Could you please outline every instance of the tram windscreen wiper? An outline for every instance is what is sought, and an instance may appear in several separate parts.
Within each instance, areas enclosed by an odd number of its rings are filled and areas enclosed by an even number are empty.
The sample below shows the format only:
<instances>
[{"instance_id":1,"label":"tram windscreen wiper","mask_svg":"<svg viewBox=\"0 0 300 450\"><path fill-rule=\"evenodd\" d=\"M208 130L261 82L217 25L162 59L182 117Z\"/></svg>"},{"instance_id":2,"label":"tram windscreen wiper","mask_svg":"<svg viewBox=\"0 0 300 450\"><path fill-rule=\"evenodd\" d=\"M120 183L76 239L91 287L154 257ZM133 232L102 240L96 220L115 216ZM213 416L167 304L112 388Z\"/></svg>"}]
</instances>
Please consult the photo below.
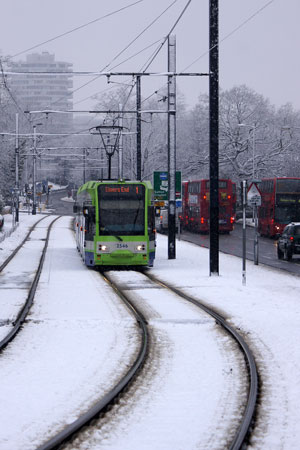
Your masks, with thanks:
<instances>
[{"instance_id":1,"label":"tram windscreen wiper","mask_svg":"<svg viewBox=\"0 0 300 450\"><path fill-rule=\"evenodd\" d=\"M123 239L119 236L116 235L115 237L120 241L123 241Z\"/></svg>"}]
</instances>

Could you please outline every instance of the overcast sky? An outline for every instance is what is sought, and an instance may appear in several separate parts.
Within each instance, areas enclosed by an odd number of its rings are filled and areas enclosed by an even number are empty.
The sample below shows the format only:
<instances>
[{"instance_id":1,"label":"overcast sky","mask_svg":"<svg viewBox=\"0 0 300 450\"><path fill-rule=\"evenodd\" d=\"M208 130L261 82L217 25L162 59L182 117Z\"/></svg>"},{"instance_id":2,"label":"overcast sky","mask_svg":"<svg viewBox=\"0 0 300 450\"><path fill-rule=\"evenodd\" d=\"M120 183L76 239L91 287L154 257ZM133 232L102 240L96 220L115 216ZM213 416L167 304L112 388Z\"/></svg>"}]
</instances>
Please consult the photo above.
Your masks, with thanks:
<instances>
[{"instance_id":1,"label":"overcast sky","mask_svg":"<svg viewBox=\"0 0 300 450\"><path fill-rule=\"evenodd\" d=\"M138 0L84 0L10 0L1 2L0 49L3 56L25 52L12 60L25 59L27 53L48 51L55 54L56 59L71 62L75 71L97 71L104 68L113 61L112 67L158 40L156 44L136 57L119 66L114 70L123 71L139 71L173 25L186 4L188 0L144 0L134 6L105 18L79 30L27 52L26 50L58 35L133 3ZM299 49L300 37L299 19L300 15L300 0L219 0L220 52L220 88L229 89L236 85L244 84L270 99L271 103L280 106L288 102L292 103L296 109L300 109L300 97L299 93L300 73ZM177 68L179 72L189 66L188 71L197 72L208 72L208 55L203 56L191 66L192 62L208 51L209 0L192 0L188 8L174 31L177 42ZM203 77L195 79L187 78L178 80L178 87L184 95L188 105L193 107L200 93L208 92L208 79ZM95 103L91 100L80 101L91 95L107 89L106 79L103 77L74 93L74 109L90 109ZM142 83L142 96L146 96L162 86L167 81L163 78L144 79ZM167 49L163 48L148 70L155 71L167 71ZM172 5L165 14L114 61L115 57L170 5ZM76 88L91 78L76 78ZM266 5L268 5L250 20L246 20ZM129 81L123 77L117 81Z\"/></svg>"}]
</instances>

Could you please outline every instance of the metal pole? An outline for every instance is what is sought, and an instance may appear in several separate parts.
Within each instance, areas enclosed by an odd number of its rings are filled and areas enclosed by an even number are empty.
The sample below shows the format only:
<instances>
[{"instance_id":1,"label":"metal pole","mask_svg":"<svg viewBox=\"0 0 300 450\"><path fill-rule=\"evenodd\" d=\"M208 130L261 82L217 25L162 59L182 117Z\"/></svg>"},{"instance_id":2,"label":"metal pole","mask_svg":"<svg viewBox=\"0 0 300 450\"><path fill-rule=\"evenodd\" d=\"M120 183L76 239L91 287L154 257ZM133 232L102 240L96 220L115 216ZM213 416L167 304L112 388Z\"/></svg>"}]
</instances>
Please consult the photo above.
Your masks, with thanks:
<instances>
[{"instance_id":1,"label":"metal pole","mask_svg":"<svg viewBox=\"0 0 300 450\"><path fill-rule=\"evenodd\" d=\"M254 264L257 265L258 265L258 214L257 205L255 205L254 208Z\"/></svg>"},{"instance_id":2,"label":"metal pole","mask_svg":"<svg viewBox=\"0 0 300 450\"><path fill-rule=\"evenodd\" d=\"M33 128L33 136L34 140L33 151L33 200L32 215L36 215L36 125L34 125Z\"/></svg>"},{"instance_id":3,"label":"metal pole","mask_svg":"<svg viewBox=\"0 0 300 450\"><path fill-rule=\"evenodd\" d=\"M219 109L219 66L218 61L219 57L218 53L218 13L219 11L218 0L210 0L209 23L209 65L210 69L209 86L209 110L210 118L209 129L210 151L210 275L215 274L219 275L219 160Z\"/></svg>"},{"instance_id":4,"label":"metal pole","mask_svg":"<svg viewBox=\"0 0 300 450\"><path fill-rule=\"evenodd\" d=\"M136 124L137 138L137 142L136 140L137 148L137 180L141 180L142 177L141 172L141 76L138 75L136 78L136 98L137 120Z\"/></svg>"},{"instance_id":5,"label":"metal pole","mask_svg":"<svg viewBox=\"0 0 300 450\"><path fill-rule=\"evenodd\" d=\"M112 179L111 178L111 160L112 156L109 152L108 157L108 180Z\"/></svg>"},{"instance_id":6,"label":"metal pole","mask_svg":"<svg viewBox=\"0 0 300 450\"><path fill-rule=\"evenodd\" d=\"M19 115L20 114L16 113L16 131L15 152L15 194L16 218L16 222L19 222Z\"/></svg>"},{"instance_id":7,"label":"metal pole","mask_svg":"<svg viewBox=\"0 0 300 450\"><path fill-rule=\"evenodd\" d=\"M255 178L255 134L256 128L254 123L252 128L253 132L253 137L252 135L253 141L252 149L253 151L253 177L252 181L254 182ZM252 218L252 223L253 221L255 225L255 206L253 206L252 213L253 213ZM255 244L255 238L254 240L254 246ZM254 250L254 254L255 256L255 252ZM255 261L255 258L254 259Z\"/></svg>"},{"instance_id":8,"label":"metal pole","mask_svg":"<svg viewBox=\"0 0 300 450\"><path fill-rule=\"evenodd\" d=\"M168 76L168 206L168 259L176 259L176 78L173 76ZM170 35L168 39L168 72L176 72L176 39L175 35Z\"/></svg>"},{"instance_id":9,"label":"metal pole","mask_svg":"<svg viewBox=\"0 0 300 450\"><path fill-rule=\"evenodd\" d=\"M255 179L255 132L256 130L255 125L253 125L253 182Z\"/></svg>"},{"instance_id":10,"label":"metal pole","mask_svg":"<svg viewBox=\"0 0 300 450\"><path fill-rule=\"evenodd\" d=\"M85 184L86 180L86 149L83 149L83 184Z\"/></svg>"},{"instance_id":11,"label":"metal pole","mask_svg":"<svg viewBox=\"0 0 300 450\"><path fill-rule=\"evenodd\" d=\"M119 165L119 180L122 180L123 178L123 133L123 123L122 104L119 104L119 112L120 110L119 119L120 132L119 141L119 159L118 157Z\"/></svg>"},{"instance_id":12,"label":"metal pole","mask_svg":"<svg viewBox=\"0 0 300 450\"><path fill-rule=\"evenodd\" d=\"M243 217L243 255L242 262L243 260L242 267L242 284L246 286L246 207L247 197L246 199L247 193L247 189L246 180L242 180L244 181L241 183L242 193L242 197Z\"/></svg>"}]
</instances>

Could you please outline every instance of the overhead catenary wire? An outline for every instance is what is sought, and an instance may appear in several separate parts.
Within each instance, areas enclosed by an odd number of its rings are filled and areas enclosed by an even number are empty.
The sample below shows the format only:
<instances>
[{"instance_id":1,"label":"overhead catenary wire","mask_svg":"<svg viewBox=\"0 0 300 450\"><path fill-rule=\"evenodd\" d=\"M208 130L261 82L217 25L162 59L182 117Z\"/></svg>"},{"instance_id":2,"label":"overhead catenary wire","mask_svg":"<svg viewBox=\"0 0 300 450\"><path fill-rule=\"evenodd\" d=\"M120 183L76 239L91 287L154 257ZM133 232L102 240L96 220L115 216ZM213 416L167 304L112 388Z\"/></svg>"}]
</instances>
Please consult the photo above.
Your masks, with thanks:
<instances>
[{"instance_id":1,"label":"overhead catenary wire","mask_svg":"<svg viewBox=\"0 0 300 450\"><path fill-rule=\"evenodd\" d=\"M229 33L222 38L221 38L220 42L224 42L226 40L234 34L249 22L253 19L265 9L272 4L275 0L270 0L264 5L256 11L249 17L238 26L235 28ZM183 69L179 71L179 73L183 73L187 70L193 65L206 55L213 49L211 48L210 48L190 64ZM145 99L141 102L143 103L154 95L161 89L165 88L167 85L167 83L164 83L161 87L152 94L151 94ZM187 3L186 8L188 5ZM149 62L152 63L152 61ZM148 65L147 68L149 67Z\"/></svg>"},{"instance_id":2,"label":"overhead catenary wire","mask_svg":"<svg viewBox=\"0 0 300 450\"><path fill-rule=\"evenodd\" d=\"M151 22L138 36L139 37L157 21L164 14L178 1L174 0L168 7L164 9L164 11ZM123 111L131 95L132 91L135 86L134 82L130 89L129 93L123 105ZM73 91L73 93L84 87L99 78L100 75L81 86L76 90ZM135 38L131 43L126 46L126 50L133 42L135 42L137 38ZM111 64L116 58L115 56L115 58L105 67L109 67ZM118 56L120 56L125 50L125 49L121 52L119 52ZM160 52L156 50L157 54ZM176 23L177 25L178 21L177 19ZM188 1L189 4L191 0ZM105 68L101 70L104 71ZM88 122L90 123L92 119ZM181 13L180 18L182 15ZM161 45L160 48L162 47Z\"/></svg>"},{"instance_id":3,"label":"overhead catenary wire","mask_svg":"<svg viewBox=\"0 0 300 450\"><path fill-rule=\"evenodd\" d=\"M93 20L74 28L42 42L24 50L17 53L11 56L11 58L14 58L23 54L27 52L35 49L43 45L51 42L79 30L102 20L127 9L140 3L146 1L144 0L137 0L135 2L125 6Z\"/></svg>"},{"instance_id":4,"label":"overhead catenary wire","mask_svg":"<svg viewBox=\"0 0 300 450\"><path fill-rule=\"evenodd\" d=\"M140 54L144 51L148 49L159 42L162 39L158 39L160 40L157 40L151 44L145 47L141 50L137 52L121 62L110 68L112 70L124 63L127 62L133 58ZM115 86L111 86L108 88L106 88L80 100L74 103L74 105L81 103L89 99L110 89L115 89ZM124 85L126 83L126 79L125 82L121 83Z\"/></svg>"},{"instance_id":5,"label":"overhead catenary wire","mask_svg":"<svg viewBox=\"0 0 300 450\"><path fill-rule=\"evenodd\" d=\"M171 34L174 30L186 11L190 4L192 0L188 0L182 11L171 28L168 33L165 37L163 41L158 48L151 57L149 62L147 63L145 68L144 71L146 71L152 63L164 45Z\"/></svg>"},{"instance_id":6,"label":"overhead catenary wire","mask_svg":"<svg viewBox=\"0 0 300 450\"><path fill-rule=\"evenodd\" d=\"M102 69L98 72L102 72L106 69L120 56L141 36L170 9L177 1L178 0L175 0L166 8L148 25L132 40L105 66ZM80 90L95 81L99 78L99 74L96 77L92 79L70 92L69 91L69 95L79 91ZM54 102L50 103L51 104L47 106L49 106L56 104L59 101L65 98L65 95Z\"/></svg>"},{"instance_id":7,"label":"overhead catenary wire","mask_svg":"<svg viewBox=\"0 0 300 450\"><path fill-rule=\"evenodd\" d=\"M221 43L227 39L240 29L266 8L275 1L271 0L267 2L267 3L254 13L247 19L241 24L221 39ZM205 53L201 55L188 66L184 69L181 71L183 72L187 70L192 65L202 57L209 52L205 52ZM157 92L157 90L152 94L151 94L146 98L148 99L152 96ZM131 87L131 93L132 91L133 87L132 89ZM188 3L186 6L188 6L189 2ZM151 64L151 60L149 63ZM146 99L142 101L146 101ZM92 96L88 97L89 98Z\"/></svg>"},{"instance_id":8,"label":"overhead catenary wire","mask_svg":"<svg viewBox=\"0 0 300 450\"><path fill-rule=\"evenodd\" d=\"M123 49L123 50L118 53L104 68L99 71L102 72L108 67L126 50L144 33L172 7L177 1L178 0L175 0L166 8L148 25L127 45ZM90 80L71 92L69 92L69 95L79 91L79 90L88 85L99 78L100 75L98 75L91 80ZM47 105L47 107L54 105L61 100L65 98L65 96L63 96Z\"/></svg>"},{"instance_id":9,"label":"overhead catenary wire","mask_svg":"<svg viewBox=\"0 0 300 450\"><path fill-rule=\"evenodd\" d=\"M276 0L270 0L264 5L256 11L239 25L221 39L220 42L223 42L233 35L242 28L249 22L252 20L265 9L272 4ZM180 16L174 25L171 29L164 41L154 53L151 57L149 64L150 65L155 57L157 56L168 36L176 26L179 20L189 5L190 1L186 5ZM190 64L179 72L182 73L189 69L193 65L206 55L208 54L211 49L209 49L202 54ZM145 99L141 102L143 103L157 93L161 89L168 85L166 83L151 94ZM146 70L150 66L146 66ZM133 87L130 91L132 92ZM91 96L87 98L91 98Z\"/></svg>"},{"instance_id":10,"label":"overhead catenary wire","mask_svg":"<svg viewBox=\"0 0 300 450\"><path fill-rule=\"evenodd\" d=\"M30 123L30 121L26 115L25 115L23 110L15 98L11 91L6 82L5 72L4 71L2 61L0 56L0 66L1 74L3 81L4 88L5 88L13 102L19 111L25 116L29 123Z\"/></svg>"},{"instance_id":11,"label":"overhead catenary wire","mask_svg":"<svg viewBox=\"0 0 300 450\"><path fill-rule=\"evenodd\" d=\"M275 0L270 0L264 5L256 11L239 25L226 35L222 38L220 39L219 43L222 43L234 34L259 14L265 9L272 4ZM202 58L208 54L213 48L213 47L206 51L202 54L196 59L182 70L182 72L186 71L188 69Z\"/></svg>"},{"instance_id":12,"label":"overhead catenary wire","mask_svg":"<svg viewBox=\"0 0 300 450\"><path fill-rule=\"evenodd\" d=\"M141 68L141 72L145 74L146 71L157 56L170 35L182 17L190 3L191 3L191 0L188 0L188 1L180 14L166 36L163 40L163 41L158 48L151 56L150 61L147 61L143 67L145 66L145 69ZM124 109L136 84L136 80L133 87L131 88L124 105L123 104L123 109Z\"/></svg>"}]
</instances>

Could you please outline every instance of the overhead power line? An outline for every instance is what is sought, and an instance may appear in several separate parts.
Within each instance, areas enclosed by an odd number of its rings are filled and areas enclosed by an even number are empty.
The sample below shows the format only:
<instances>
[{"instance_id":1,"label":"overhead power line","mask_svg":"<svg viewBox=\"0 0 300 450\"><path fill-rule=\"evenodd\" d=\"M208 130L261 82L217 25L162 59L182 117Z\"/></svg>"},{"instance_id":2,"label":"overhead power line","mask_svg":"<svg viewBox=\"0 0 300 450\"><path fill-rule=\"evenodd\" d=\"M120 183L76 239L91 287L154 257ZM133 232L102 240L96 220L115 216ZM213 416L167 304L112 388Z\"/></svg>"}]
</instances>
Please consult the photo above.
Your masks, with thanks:
<instances>
[{"instance_id":1,"label":"overhead power line","mask_svg":"<svg viewBox=\"0 0 300 450\"><path fill-rule=\"evenodd\" d=\"M183 16L185 12L190 4L192 0L188 0L188 1L177 19L171 28L166 36L163 41L158 48L154 53L149 62L146 66L144 70L145 71L147 70L162 48L169 37L174 30L177 25Z\"/></svg>"},{"instance_id":2,"label":"overhead power line","mask_svg":"<svg viewBox=\"0 0 300 450\"><path fill-rule=\"evenodd\" d=\"M13 58L19 56L27 52L35 49L43 45L51 42L79 30L104 19L118 13L135 5L145 1L146 0L139 0L119 9L109 13L105 15L95 19L87 23L81 25L68 31L56 36L24 50L15 54L10 58Z\"/></svg>"},{"instance_id":3,"label":"overhead power line","mask_svg":"<svg viewBox=\"0 0 300 450\"><path fill-rule=\"evenodd\" d=\"M127 45L105 66L99 71L100 73L107 69L111 64L129 48L138 38L142 35L170 9L177 1L178 0L175 0L166 8L148 25ZM99 74L97 76L70 92L71 93L68 94L77 92L88 85L95 81L99 78ZM54 105L59 101L65 97L63 97L53 102L48 106Z\"/></svg>"},{"instance_id":4,"label":"overhead power line","mask_svg":"<svg viewBox=\"0 0 300 450\"><path fill-rule=\"evenodd\" d=\"M1 75L3 80L3 84L13 102L19 111L24 115L24 112L15 98L7 84L4 70L3 69L2 61L0 57L0 67ZM25 114L26 119L30 124L30 121L26 115Z\"/></svg>"},{"instance_id":5,"label":"overhead power line","mask_svg":"<svg viewBox=\"0 0 300 450\"><path fill-rule=\"evenodd\" d=\"M161 44L160 44L158 48L150 58L150 61L146 63L143 67L145 66L145 68L140 70L142 70L144 74L145 73L162 48L173 31L178 23L181 19L188 7L192 0L188 0L188 1L180 14L171 28ZM123 106L123 110L128 102L134 87L136 85L136 81L133 86L131 88L128 95L124 105Z\"/></svg>"},{"instance_id":6,"label":"overhead power line","mask_svg":"<svg viewBox=\"0 0 300 450\"><path fill-rule=\"evenodd\" d=\"M264 5L259 9L256 11L249 17L238 26L229 33L226 35L221 39L220 38L220 43L222 43L223 42L234 34L255 17L259 14L266 8L276 0L270 0ZM209 49L202 54L184 69L181 71L184 71L188 69L211 51L213 49Z\"/></svg>"}]
</instances>

